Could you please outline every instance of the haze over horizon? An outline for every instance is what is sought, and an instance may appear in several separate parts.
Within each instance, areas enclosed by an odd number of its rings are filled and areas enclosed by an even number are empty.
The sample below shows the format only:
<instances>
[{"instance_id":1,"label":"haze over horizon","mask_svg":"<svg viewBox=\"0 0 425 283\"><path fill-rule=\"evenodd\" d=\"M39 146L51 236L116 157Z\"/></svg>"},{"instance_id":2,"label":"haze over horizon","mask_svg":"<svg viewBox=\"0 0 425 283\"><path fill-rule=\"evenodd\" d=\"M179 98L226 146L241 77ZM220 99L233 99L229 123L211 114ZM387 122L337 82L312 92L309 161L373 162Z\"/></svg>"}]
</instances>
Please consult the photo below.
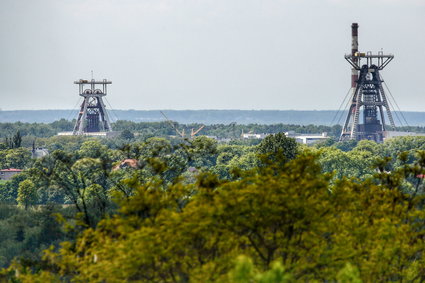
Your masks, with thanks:
<instances>
[{"instance_id":1,"label":"haze over horizon","mask_svg":"<svg viewBox=\"0 0 425 283\"><path fill-rule=\"evenodd\" d=\"M425 1L421 0L315 0L155 0L102 0L75 1L57 0L23 1L3 0L0 5L0 33L3 39L0 48L0 93L2 110L29 109L75 109L79 99L77 86L72 82L81 78L90 79L92 69L96 79L108 78L113 81L107 98L113 109L129 109L144 110L167 109L327 110L338 109L350 86L350 66L342 57L351 50L350 26L352 22L359 22L359 45L361 51L393 53L395 57L382 74L402 111L422 111L425 107L423 82L425 59L425 37L423 33L425 22Z\"/></svg>"}]
</instances>

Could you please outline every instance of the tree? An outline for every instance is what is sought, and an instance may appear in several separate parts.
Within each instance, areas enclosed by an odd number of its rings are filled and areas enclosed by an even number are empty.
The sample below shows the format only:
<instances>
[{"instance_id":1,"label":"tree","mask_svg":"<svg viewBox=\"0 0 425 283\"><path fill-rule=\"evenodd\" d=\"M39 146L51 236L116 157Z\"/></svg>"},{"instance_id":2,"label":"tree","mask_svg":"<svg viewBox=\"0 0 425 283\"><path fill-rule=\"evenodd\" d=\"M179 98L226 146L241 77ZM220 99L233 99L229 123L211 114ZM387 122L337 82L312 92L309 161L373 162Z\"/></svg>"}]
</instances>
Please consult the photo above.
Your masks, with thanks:
<instances>
[{"instance_id":1,"label":"tree","mask_svg":"<svg viewBox=\"0 0 425 283\"><path fill-rule=\"evenodd\" d=\"M108 152L108 148L104 145L99 142L99 140L89 140L84 142L81 146L79 151L78 152L79 157L84 158L82 157L95 158L102 158L107 159Z\"/></svg>"},{"instance_id":2,"label":"tree","mask_svg":"<svg viewBox=\"0 0 425 283\"><path fill-rule=\"evenodd\" d=\"M134 135L130 130L127 129L123 130L120 134L120 138L127 140L131 140L134 139Z\"/></svg>"},{"instance_id":3,"label":"tree","mask_svg":"<svg viewBox=\"0 0 425 283\"><path fill-rule=\"evenodd\" d=\"M24 169L31 160L31 154L29 150L25 148L19 147L21 148L16 148L10 149L6 151L5 160L5 165L9 168L17 168Z\"/></svg>"},{"instance_id":4,"label":"tree","mask_svg":"<svg viewBox=\"0 0 425 283\"><path fill-rule=\"evenodd\" d=\"M188 149L190 156L190 163L189 165L197 168L208 167L214 166L216 162L217 156L217 142L213 139L203 136L199 136L192 140Z\"/></svg>"},{"instance_id":5,"label":"tree","mask_svg":"<svg viewBox=\"0 0 425 283\"><path fill-rule=\"evenodd\" d=\"M247 282L260 283L286 283L295 282L291 275L287 273L281 263L282 262L277 261L273 263L270 269L263 273L262 273L255 269L255 267L251 259L244 256L240 256L236 259L235 268L228 273L228 281L224 282L235 283L243 283Z\"/></svg>"},{"instance_id":6,"label":"tree","mask_svg":"<svg viewBox=\"0 0 425 283\"><path fill-rule=\"evenodd\" d=\"M62 119L55 121L50 124L52 127L53 128L58 130L56 131L72 131L73 127L75 124L75 122L66 120L67 119L62 118Z\"/></svg>"},{"instance_id":7,"label":"tree","mask_svg":"<svg viewBox=\"0 0 425 283\"><path fill-rule=\"evenodd\" d=\"M26 172L22 172L13 176L10 180L0 183L0 203L16 204L17 199L18 195L19 185L20 183L28 178L28 176Z\"/></svg>"},{"instance_id":8,"label":"tree","mask_svg":"<svg viewBox=\"0 0 425 283\"><path fill-rule=\"evenodd\" d=\"M252 260L252 264L242 263L244 271L237 267L233 278L251 278L260 282L278 282L287 280L302 281L323 281L350 280L370 282L378 278L382 281L420 281L425 279L423 248L425 244L423 237L425 214L422 208L423 198L403 193L400 189L406 177L418 171L416 165L407 165L393 174L381 170L376 178L363 181L344 179L331 184L329 174L322 174L321 169L314 156L300 153L297 158L284 163L278 161L241 173L239 180L221 181L214 174L200 173L195 184L174 183L168 184L154 178L148 183L142 183L136 179L126 180L135 190L134 196L118 201L121 207L118 215L102 220L97 227L85 230L74 243L66 241L58 252L53 249L46 252L46 261L42 272L31 274L31 268L17 267L21 278L36 280L47 276L77 281L201 282L227 282L235 267L234 259L243 254ZM417 164L425 171L425 152Z\"/></svg>"},{"instance_id":9,"label":"tree","mask_svg":"<svg viewBox=\"0 0 425 283\"><path fill-rule=\"evenodd\" d=\"M357 145L357 141L353 139L354 140L343 141L335 143L334 146L339 149L345 152L352 150Z\"/></svg>"},{"instance_id":10,"label":"tree","mask_svg":"<svg viewBox=\"0 0 425 283\"><path fill-rule=\"evenodd\" d=\"M76 160L76 155L57 150L47 157L39 161L35 162L35 166L29 170L30 177L38 183L43 191L50 190L57 190L61 194L67 203L72 203L78 213L81 217L78 219L83 226L95 226L98 221L107 213L107 207L109 203L109 199L105 197L112 185L109 178L111 171L111 162L108 158L108 152L89 152L90 145L86 143L86 147L83 152L79 152L79 154L90 155L90 153L96 155L101 155L101 158L95 158L87 157ZM94 194L101 194L95 197L95 201L93 201Z\"/></svg>"},{"instance_id":11,"label":"tree","mask_svg":"<svg viewBox=\"0 0 425 283\"><path fill-rule=\"evenodd\" d=\"M17 148L21 147L22 138L20 132L21 131L17 131L15 135L14 135L12 140L13 146L13 148Z\"/></svg>"},{"instance_id":12,"label":"tree","mask_svg":"<svg viewBox=\"0 0 425 283\"><path fill-rule=\"evenodd\" d=\"M5 138L5 142L6 146L10 149L17 148L21 147L22 139L22 137L20 131L18 130L13 136Z\"/></svg>"},{"instance_id":13,"label":"tree","mask_svg":"<svg viewBox=\"0 0 425 283\"><path fill-rule=\"evenodd\" d=\"M295 139L286 137L284 133L279 133L267 136L257 147L257 152L262 155L266 155L273 160L276 160L275 155L283 155L287 161L295 158L298 152L298 147Z\"/></svg>"},{"instance_id":14,"label":"tree","mask_svg":"<svg viewBox=\"0 0 425 283\"><path fill-rule=\"evenodd\" d=\"M150 138L146 140L146 142L139 145L138 153L141 155L137 158L145 159L155 157L162 158L171 153L172 151L172 147L171 142L164 138Z\"/></svg>"},{"instance_id":15,"label":"tree","mask_svg":"<svg viewBox=\"0 0 425 283\"><path fill-rule=\"evenodd\" d=\"M38 195L37 190L34 184L31 180L27 179L26 179L19 184L18 194L17 201L19 205L24 207L26 211L27 210L29 206L34 204L36 203L38 199Z\"/></svg>"}]
</instances>

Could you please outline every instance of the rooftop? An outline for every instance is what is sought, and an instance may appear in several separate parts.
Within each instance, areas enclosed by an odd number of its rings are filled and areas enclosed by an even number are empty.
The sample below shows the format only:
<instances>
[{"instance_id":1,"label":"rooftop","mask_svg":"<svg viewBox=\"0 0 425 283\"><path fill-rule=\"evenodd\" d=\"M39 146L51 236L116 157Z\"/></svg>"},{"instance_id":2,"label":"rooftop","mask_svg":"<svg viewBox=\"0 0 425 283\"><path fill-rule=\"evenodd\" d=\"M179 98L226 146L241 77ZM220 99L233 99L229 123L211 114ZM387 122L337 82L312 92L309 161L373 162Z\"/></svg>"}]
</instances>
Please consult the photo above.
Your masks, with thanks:
<instances>
[{"instance_id":1,"label":"rooftop","mask_svg":"<svg viewBox=\"0 0 425 283\"><path fill-rule=\"evenodd\" d=\"M21 172L24 170L20 169L11 168L7 169L0 169L0 172Z\"/></svg>"}]
</instances>

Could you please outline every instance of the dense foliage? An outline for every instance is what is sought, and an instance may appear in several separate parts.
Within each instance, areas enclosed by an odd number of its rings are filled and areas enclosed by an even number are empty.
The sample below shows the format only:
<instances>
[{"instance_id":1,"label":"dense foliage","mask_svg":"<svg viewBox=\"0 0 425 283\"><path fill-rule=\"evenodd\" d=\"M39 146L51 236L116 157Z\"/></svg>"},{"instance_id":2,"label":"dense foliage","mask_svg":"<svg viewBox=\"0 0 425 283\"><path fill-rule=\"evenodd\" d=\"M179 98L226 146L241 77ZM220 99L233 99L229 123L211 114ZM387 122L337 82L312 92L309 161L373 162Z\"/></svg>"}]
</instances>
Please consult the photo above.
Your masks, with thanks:
<instances>
[{"instance_id":1,"label":"dense foliage","mask_svg":"<svg viewBox=\"0 0 425 283\"><path fill-rule=\"evenodd\" d=\"M302 125L280 124L260 125L262 124L240 124L232 123L230 124L217 124L205 125L201 132L202 135L213 136L220 138L240 138L242 133L275 133L293 131L300 133L319 133L326 132L332 136L336 136L340 134L341 126L338 125L334 126ZM59 132L72 131L75 122L63 119L48 124L40 123L23 123L19 122L13 123L0 123L0 137L7 139L19 131L22 136L26 137L24 141L26 146L30 146L34 138L42 138L55 136ZM135 137L142 140L151 137L165 137L177 134L167 121L159 122L136 122L119 120L112 124L114 130L119 131L123 131L121 138L126 139ZM203 125L199 124L181 124L174 122L175 126L186 133L190 133L192 129L197 130Z\"/></svg>"},{"instance_id":2,"label":"dense foliage","mask_svg":"<svg viewBox=\"0 0 425 283\"><path fill-rule=\"evenodd\" d=\"M77 137L59 137L41 138L36 141L49 149L51 154L41 158L31 158L30 148L4 145L0 152L0 162L4 168L14 167L26 170L11 179L0 183L0 244L0 261L3 279L25 282L49 281L96 282L136 281L141 282L222 282L365 281L424 281L425 218L423 177L425 173L425 137L407 137L391 139L382 144L367 141L342 143L331 141L309 147L296 144L294 140L281 133L269 136L257 145L218 142L204 136L189 140L131 135L139 130L130 129L117 139L97 139ZM21 130L23 147L26 137Z\"/></svg>"}]
</instances>

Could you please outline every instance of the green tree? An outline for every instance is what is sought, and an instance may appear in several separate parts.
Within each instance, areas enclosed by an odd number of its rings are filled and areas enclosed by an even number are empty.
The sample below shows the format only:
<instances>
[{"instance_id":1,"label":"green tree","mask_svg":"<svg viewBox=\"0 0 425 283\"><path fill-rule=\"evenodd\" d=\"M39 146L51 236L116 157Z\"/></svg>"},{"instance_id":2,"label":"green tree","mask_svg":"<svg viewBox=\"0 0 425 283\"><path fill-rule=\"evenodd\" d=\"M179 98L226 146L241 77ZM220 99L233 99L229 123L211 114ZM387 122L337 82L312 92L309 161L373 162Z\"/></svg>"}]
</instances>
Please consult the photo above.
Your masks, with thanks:
<instances>
[{"instance_id":1,"label":"green tree","mask_svg":"<svg viewBox=\"0 0 425 283\"><path fill-rule=\"evenodd\" d=\"M134 135L130 130L126 129L127 130L123 130L120 134L120 138L124 139L125 140L130 140L134 139Z\"/></svg>"},{"instance_id":2,"label":"green tree","mask_svg":"<svg viewBox=\"0 0 425 283\"><path fill-rule=\"evenodd\" d=\"M189 146L188 151L190 155L190 164L188 165L198 168L207 167L211 167L216 164L217 154L217 142L213 139L203 136L199 136L192 140Z\"/></svg>"},{"instance_id":3,"label":"green tree","mask_svg":"<svg viewBox=\"0 0 425 283\"><path fill-rule=\"evenodd\" d=\"M164 138L149 138L145 142L140 145L139 144L139 149L138 153L140 154L139 158L144 159L155 157L162 158L171 153L172 151L172 147L171 142Z\"/></svg>"},{"instance_id":4,"label":"green tree","mask_svg":"<svg viewBox=\"0 0 425 283\"><path fill-rule=\"evenodd\" d=\"M357 141L355 140L347 140L349 141L345 141L334 143L336 144L332 145L339 149L345 152L349 151L356 147L357 143Z\"/></svg>"},{"instance_id":5,"label":"green tree","mask_svg":"<svg viewBox=\"0 0 425 283\"><path fill-rule=\"evenodd\" d=\"M84 142L81 146L79 151L78 152L78 156L82 158L84 157L93 158L100 158L107 159L108 152L108 148L104 145L99 142L101 141L95 140L89 140Z\"/></svg>"},{"instance_id":6,"label":"green tree","mask_svg":"<svg viewBox=\"0 0 425 283\"><path fill-rule=\"evenodd\" d=\"M338 282L345 283L360 283L364 282L360 279L360 273L358 269L358 268L355 267L348 263L347 263L345 267L342 269L340 271L337 275L337 278Z\"/></svg>"},{"instance_id":7,"label":"green tree","mask_svg":"<svg viewBox=\"0 0 425 283\"><path fill-rule=\"evenodd\" d=\"M5 137L5 144L7 148L12 149L21 147L22 139L22 137L20 131L18 130L14 135L9 137Z\"/></svg>"},{"instance_id":8,"label":"green tree","mask_svg":"<svg viewBox=\"0 0 425 283\"><path fill-rule=\"evenodd\" d=\"M27 210L29 206L34 204L36 203L38 199L38 195L37 190L34 184L31 180L27 179L27 180L22 181L19 185L17 201L19 205L24 207L26 211Z\"/></svg>"},{"instance_id":9,"label":"green tree","mask_svg":"<svg viewBox=\"0 0 425 283\"><path fill-rule=\"evenodd\" d=\"M56 129L56 131L72 131L73 127L75 124L75 122L66 120L62 118L62 119L55 121L50 124L52 128Z\"/></svg>"},{"instance_id":10,"label":"green tree","mask_svg":"<svg viewBox=\"0 0 425 283\"><path fill-rule=\"evenodd\" d=\"M277 261L273 263L270 269L262 273L255 269L255 267L251 259L244 256L239 256L236 261L235 268L228 273L229 280L228 278L228 283L243 283L247 282L264 283L284 283L295 282L291 275L285 272L284 268L281 263Z\"/></svg>"},{"instance_id":11,"label":"green tree","mask_svg":"<svg viewBox=\"0 0 425 283\"><path fill-rule=\"evenodd\" d=\"M22 139L20 132L21 131L17 131L15 135L14 135L12 139L13 147L13 148L17 148L21 147Z\"/></svg>"},{"instance_id":12,"label":"green tree","mask_svg":"<svg viewBox=\"0 0 425 283\"><path fill-rule=\"evenodd\" d=\"M272 160L276 160L275 157L278 154L282 154L288 160L294 159L298 152L298 147L296 141L292 138L286 137L284 133L279 133L267 136L258 146L257 149L258 153L262 155L268 155Z\"/></svg>"},{"instance_id":13,"label":"green tree","mask_svg":"<svg viewBox=\"0 0 425 283\"><path fill-rule=\"evenodd\" d=\"M28 178L28 176L26 172L22 172L13 176L11 179L0 183L0 203L16 204L16 202L18 195L19 185L20 183Z\"/></svg>"},{"instance_id":14,"label":"green tree","mask_svg":"<svg viewBox=\"0 0 425 283\"><path fill-rule=\"evenodd\" d=\"M9 168L17 168L24 169L31 161L31 154L29 150L21 147L19 148L10 149L6 151L5 160L5 165Z\"/></svg>"},{"instance_id":15,"label":"green tree","mask_svg":"<svg viewBox=\"0 0 425 283\"><path fill-rule=\"evenodd\" d=\"M76 155L57 150L47 157L35 163L36 166L29 170L30 178L40 185L40 190L47 192L47 191L60 192L63 196L66 202L72 203L77 211L81 216L82 223L87 226L95 226L98 221L107 213L108 204L106 196L109 190L112 185L109 178L111 171L112 163L108 158L108 153L95 152L92 154L99 155L103 158L94 158L88 157L76 159ZM95 202L91 201L94 193L102 194L97 196ZM105 202L99 204L99 200L104 200ZM83 155L90 155L89 151ZM89 150L87 146L84 151Z\"/></svg>"},{"instance_id":16,"label":"green tree","mask_svg":"<svg viewBox=\"0 0 425 283\"><path fill-rule=\"evenodd\" d=\"M51 249L46 252L43 264L37 269L31 264L20 263L7 271L18 271L19 280L35 281L46 277L80 282L103 281L174 282L227 282L230 276L244 280L250 277L253 282L307 281L377 281L425 281L424 232L425 213L423 206L421 174L425 174L425 152L419 152L415 163L408 163L405 154L400 157L401 167L391 172L386 170L388 159L377 162L375 176L363 180L344 178L333 180L331 174L323 173L317 157L305 151L288 161L284 155L274 155L275 162L267 162L256 168L239 172L239 178L232 180L221 180L215 174L200 172L195 183L164 182L159 174L146 181L134 176L123 181L135 191L131 196L115 194L120 209L114 217L106 217L96 225L83 231L75 241L64 242L59 250ZM245 261L235 272L235 258L244 254L252 263ZM101 189L94 184L86 193ZM406 194L404 188L408 185L414 190ZM85 171L74 167L74 173ZM89 167L86 159L81 166Z\"/></svg>"}]
</instances>

